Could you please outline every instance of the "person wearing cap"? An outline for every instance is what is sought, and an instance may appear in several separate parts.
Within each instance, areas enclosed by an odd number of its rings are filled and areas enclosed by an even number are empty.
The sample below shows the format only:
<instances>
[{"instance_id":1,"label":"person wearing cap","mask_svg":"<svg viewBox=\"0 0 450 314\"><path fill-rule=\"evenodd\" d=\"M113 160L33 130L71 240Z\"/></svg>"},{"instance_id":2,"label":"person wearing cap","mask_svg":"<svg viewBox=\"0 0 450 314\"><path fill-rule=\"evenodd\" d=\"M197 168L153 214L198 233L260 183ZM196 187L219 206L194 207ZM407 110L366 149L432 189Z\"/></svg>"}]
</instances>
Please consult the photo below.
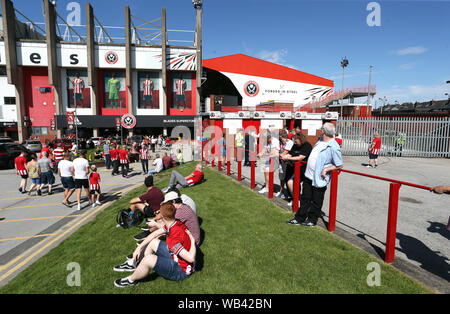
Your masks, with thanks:
<instances>
[{"instance_id":1,"label":"person wearing cap","mask_svg":"<svg viewBox=\"0 0 450 314\"><path fill-rule=\"evenodd\" d=\"M197 215L192 208L188 205L183 203L180 193L176 191L171 191L165 194L164 200L161 205L165 203L170 203L175 206L176 210L175 218L185 224L188 229L194 237L196 245L199 245L200 241L200 229ZM150 229L134 237L136 241L140 241L144 239L152 233L161 228L162 228L163 224L161 221L162 217L158 211L154 220L150 220L147 224Z\"/></svg>"},{"instance_id":2,"label":"person wearing cap","mask_svg":"<svg viewBox=\"0 0 450 314\"><path fill-rule=\"evenodd\" d=\"M179 281L186 279L195 272L196 250L195 240L185 225L180 221L175 218L176 207L168 202L161 205L161 214L164 225L159 232L159 236L166 235L165 242L155 238L145 243L145 248L141 247L134 253L131 261L113 268L113 270L121 272L127 271L134 272L129 276L124 278L120 278L114 281L115 286L121 288L137 285L143 279L148 276L149 272L153 270L160 276L168 280Z\"/></svg>"},{"instance_id":3,"label":"person wearing cap","mask_svg":"<svg viewBox=\"0 0 450 314\"><path fill-rule=\"evenodd\" d=\"M146 217L154 217L156 212L159 211L160 205L164 201L164 196L162 192L159 188L153 186L153 176L149 176L145 178L144 183L148 189L146 193L136 198L130 199L130 209L133 213L137 210L141 211Z\"/></svg>"}]
</instances>

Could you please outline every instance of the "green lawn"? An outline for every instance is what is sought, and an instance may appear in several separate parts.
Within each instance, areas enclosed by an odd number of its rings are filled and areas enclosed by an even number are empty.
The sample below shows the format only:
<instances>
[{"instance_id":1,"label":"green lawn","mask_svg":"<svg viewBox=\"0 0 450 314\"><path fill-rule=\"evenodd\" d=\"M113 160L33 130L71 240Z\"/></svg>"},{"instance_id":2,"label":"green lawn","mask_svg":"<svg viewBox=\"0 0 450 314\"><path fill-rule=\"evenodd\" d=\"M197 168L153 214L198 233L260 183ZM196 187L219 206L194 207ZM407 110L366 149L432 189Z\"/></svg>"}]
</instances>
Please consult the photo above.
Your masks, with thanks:
<instances>
[{"instance_id":1,"label":"green lawn","mask_svg":"<svg viewBox=\"0 0 450 314\"><path fill-rule=\"evenodd\" d=\"M174 293L248 294L331 293L431 293L428 289L386 264L318 227L310 228L288 225L284 222L293 216L264 197L243 187L234 181L207 168L205 172L206 183L183 190L185 194L191 196L196 202L204 236L204 240L197 258L199 270L184 282L170 282L151 272L148 278L136 287L121 289L114 287L113 281L129 274L113 272L112 267L125 261L125 256L133 251L136 246L132 236L140 232L137 228L129 230L115 228L115 216L118 210L126 207L129 200L145 191L144 186L122 198L91 222L82 227L73 235L25 270L0 291L2 293ZM381 265L381 287L369 287L365 281L369 273L366 269L368 263L374 261ZM77 262L81 268L81 287L69 287L65 281L70 272L66 268L70 262ZM187 176L196 164L190 163L176 169ZM155 182L161 188L168 183L168 172Z\"/></svg>"}]
</instances>

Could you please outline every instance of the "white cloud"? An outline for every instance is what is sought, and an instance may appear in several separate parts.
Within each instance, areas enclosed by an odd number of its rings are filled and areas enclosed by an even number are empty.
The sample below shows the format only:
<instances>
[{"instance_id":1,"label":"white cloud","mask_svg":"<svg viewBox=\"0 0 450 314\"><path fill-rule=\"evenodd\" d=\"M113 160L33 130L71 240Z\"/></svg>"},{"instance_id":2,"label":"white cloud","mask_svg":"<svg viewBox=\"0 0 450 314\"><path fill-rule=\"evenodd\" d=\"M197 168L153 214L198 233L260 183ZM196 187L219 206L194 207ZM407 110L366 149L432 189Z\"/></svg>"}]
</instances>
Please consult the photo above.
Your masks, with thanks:
<instances>
[{"instance_id":1,"label":"white cloud","mask_svg":"<svg viewBox=\"0 0 450 314\"><path fill-rule=\"evenodd\" d=\"M399 69L404 70L410 70L414 69L414 63L406 63L408 64L403 64L399 65Z\"/></svg>"},{"instance_id":2,"label":"white cloud","mask_svg":"<svg viewBox=\"0 0 450 314\"><path fill-rule=\"evenodd\" d=\"M397 55L401 55L418 54L422 54L429 50L428 49L424 47L420 46L411 46L413 47L409 47L402 49L398 50L395 52Z\"/></svg>"},{"instance_id":3,"label":"white cloud","mask_svg":"<svg viewBox=\"0 0 450 314\"><path fill-rule=\"evenodd\" d=\"M263 50L256 54L256 58L262 59L266 61L281 65L287 67L295 69L297 69L297 67L293 65L287 64L285 58L288 53L286 49L280 49L278 50L273 50L271 51L267 50Z\"/></svg>"}]
</instances>

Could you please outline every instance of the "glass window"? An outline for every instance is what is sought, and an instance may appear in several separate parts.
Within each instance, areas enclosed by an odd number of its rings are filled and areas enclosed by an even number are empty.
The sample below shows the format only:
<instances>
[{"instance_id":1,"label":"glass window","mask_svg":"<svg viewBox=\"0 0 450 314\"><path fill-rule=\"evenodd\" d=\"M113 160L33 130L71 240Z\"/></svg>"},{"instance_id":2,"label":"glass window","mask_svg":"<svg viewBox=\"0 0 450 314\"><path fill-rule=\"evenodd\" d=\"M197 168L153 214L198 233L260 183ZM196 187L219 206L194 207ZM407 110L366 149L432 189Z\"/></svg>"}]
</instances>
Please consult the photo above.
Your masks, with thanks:
<instances>
[{"instance_id":1,"label":"glass window","mask_svg":"<svg viewBox=\"0 0 450 314\"><path fill-rule=\"evenodd\" d=\"M16 105L16 98L14 97L4 97L4 104L7 105Z\"/></svg>"},{"instance_id":2,"label":"glass window","mask_svg":"<svg viewBox=\"0 0 450 314\"><path fill-rule=\"evenodd\" d=\"M159 109L159 72L138 72L139 95L138 108L141 109Z\"/></svg>"},{"instance_id":3,"label":"glass window","mask_svg":"<svg viewBox=\"0 0 450 314\"><path fill-rule=\"evenodd\" d=\"M125 71L105 71L103 74L104 82L104 86L105 96L104 101L103 108L108 108L110 109L115 108L119 108L126 109L126 86Z\"/></svg>"},{"instance_id":4,"label":"glass window","mask_svg":"<svg viewBox=\"0 0 450 314\"><path fill-rule=\"evenodd\" d=\"M67 82L68 108L75 108L75 103L77 108L90 108L91 106L90 88L87 84L88 79L86 70L67 70Z\"/></svg>"},{"instance_id":5,"label":"glass window","mask_svg":"<svg viewBox=\"0 0 450 314\"><path fill-rule=\"evenodd\" d=\"M172 72L172 101L171 108L178 109L191 109L192 107L193 94L192 83L191 76L193 75L189 72Z\"/></svg>"},{"instance_id":6,"label":"glass window","mask_svg":"<svg viewBox=\"0 0 450 314\"><path fill-rule=\"evenodd\" d=\"M48 128L46 127L31 127L32 134L37 135L47 135L48 133Z\"/></svg>"}]
</instances>

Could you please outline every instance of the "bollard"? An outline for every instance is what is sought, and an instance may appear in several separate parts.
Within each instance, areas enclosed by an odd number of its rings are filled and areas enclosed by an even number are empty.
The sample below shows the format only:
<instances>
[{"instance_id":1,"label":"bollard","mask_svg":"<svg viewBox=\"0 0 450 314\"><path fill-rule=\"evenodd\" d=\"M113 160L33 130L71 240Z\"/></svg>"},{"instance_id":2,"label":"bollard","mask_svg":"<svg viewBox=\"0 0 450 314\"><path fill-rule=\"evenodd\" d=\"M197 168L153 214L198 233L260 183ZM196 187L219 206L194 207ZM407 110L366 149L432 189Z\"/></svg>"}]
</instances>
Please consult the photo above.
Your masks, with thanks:
<instances>
[{"instance_id":1,"label":"bollard","mask_svg":"<svg viewBox=\"0 0 450 314\"><path fill-rule=\"evenodd\" d=\"M255 154L256 153L252 152L251 169L251 189L254 189L255 187Z\"/></svg>"},{"instance_id":2,"label":"bollard","mask_svg":"<svg viewBox=\"0 0 450 314\"><path fill-rule=\"evenodd\" d=\"M222 171L222 165L220 156L219 155L218 164L218 171Z\"/></svg>"},{"instance_id":3,"label":"bollard","mask_svg":"<svg viewBox=\"0 0 450 314\"><path fill-rule=\"evenodd\" d=\"M240 161L238 161L238 171L237 169L238 173L238 181L241 182L242 180L242 162Z\"/></svg>"},{"instance_id":4,"label":"bollard","mask_svg":"<svg viewBox=\"0 0 450 314\"><path fill-rule=\"evenodd\" d=\"M212 158L211 165L214 169L215 166L215 154L212 154Z\"/></svg>"},{"instance_id":5,"label":"bollard","mask_svg":"<svg viewBox=\"0 0 450 314\"><path fill-rule=\"evenodd\" d=\"M396 183L390 183L389 202L388 216L387 233L386 241L385 262L387 263L391 263L394 261L395 255L396 230L397 224L398 203L399 199L399 190L402 184Z\"/></svg>"},{"instance_id":6,"label":"bollard","mask_svg":"<svg viewBox=\"0 0 450 314\"><path fill-rule=\"evenodd\" d=\"M330 195L329 214L328 231L332 232L335 231L336 219L337 196L338 180L339 170L333 170L331 173L331 178Z\"/></svg>"},{"instance_id":7,"label":"bollard","mask_svg":"<svg viewBox=\"0 0 450 314\"><path fill-rule=\"evenodd\" d=\"M230 176L231 174L231 167L229 159L227 162L227 176Z\"/></svg>"},{"instance_id":8,"label":"bollard","mask_svg":"<svg viewBox=\"0 0 450 314\"><path fill-rule=\"evenodd\" d=\"M268 197L269 199L273 199L273 194L274 176L274 162L273 158L270 158L269 165L269 179L268 186L269 184L268 191Z\"/></svg>"},{"instance_id":9,"label":"bollard","mask_svg":"<svg viewBox=\"0 0 450 314\"><path fill-rule=\"evenodd\" d=\"M206 154L205 159L207 166L209 164L209 160L208 149L206 149Z\"/></svg>"},{"instance_id":10,"label":"bollard","mask_svg":"<svg viewBox=\"0 0 450 314\"><path fill-rule=\"evenodd\" d=\"M299 207L300 187L300 172L302 164L300 162L296 162L295 165L293 194L293 200L292 209L295 214L298 211Z\"/></svg>"},{"instance_id":11,"label":"bollard","mask_svg":"<svg viewBox=\"0 0 450 314\"><path fill-rule=\"evenodd\" d=\"M204 142L202 139L201 152L201 160L203 163L204 159Z\"/></svg>"}]
</instances>

